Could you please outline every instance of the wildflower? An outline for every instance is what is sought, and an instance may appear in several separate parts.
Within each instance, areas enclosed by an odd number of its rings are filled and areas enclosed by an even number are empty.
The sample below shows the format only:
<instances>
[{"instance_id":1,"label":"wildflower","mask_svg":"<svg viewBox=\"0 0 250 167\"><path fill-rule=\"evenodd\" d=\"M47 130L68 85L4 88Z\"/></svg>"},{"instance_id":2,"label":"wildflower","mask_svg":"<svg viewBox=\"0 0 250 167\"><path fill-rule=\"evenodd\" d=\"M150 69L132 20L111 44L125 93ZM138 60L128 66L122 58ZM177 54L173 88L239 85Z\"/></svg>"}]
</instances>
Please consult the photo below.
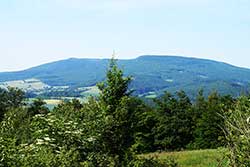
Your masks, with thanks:
<instances>
[{"instance_id":1,"label":"wildflower","mask_svg":"<svg viewBox=\"0 0 250 167\"><path fill-rule=\"evenodd\" d=\"M35 144L40 145L44 144L44 141L40 139L37 139L37 143Z\"/></svg>"},{"instance_id":2,"label":"wildflower","mask_svg":"<svg viewBox=\"0 0 250 167\"><path fill-rule=\"evenodd\" d=\"M45 141L49 141L52 140L48 137L45 137L44 139Z\"/></svg>"},{"instance_id":3,"label":"wildflower","mask_svg":"<svg viewBox=\"0 0 250 167\"><path fill-rule=\"evenodd\" d=\"M247 118L247 122L249 125L250 121L250 117Z\"/></svg>"}]
</instances>

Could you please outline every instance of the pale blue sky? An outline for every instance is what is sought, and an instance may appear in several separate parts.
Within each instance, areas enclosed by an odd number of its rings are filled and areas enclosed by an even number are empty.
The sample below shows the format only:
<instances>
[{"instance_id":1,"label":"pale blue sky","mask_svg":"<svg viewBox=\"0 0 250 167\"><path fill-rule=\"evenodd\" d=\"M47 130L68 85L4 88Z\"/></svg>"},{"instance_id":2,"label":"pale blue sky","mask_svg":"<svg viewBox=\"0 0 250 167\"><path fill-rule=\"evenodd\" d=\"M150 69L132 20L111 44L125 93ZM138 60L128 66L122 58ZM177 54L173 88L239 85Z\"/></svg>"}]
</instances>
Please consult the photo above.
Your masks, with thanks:
<instances>
[{"instance_id":1,"label":"pale blue sky","mask_svg":"<svg viewBox=\"0 0 250 167\"><path fill-rule=\"evenodd\" d=\"M0 0L0 71L18 70L57 60L73 57L84 58L99 58L110 57L114 49L118 58L132 58L145 54L176 55L212 59L227 62L236 65L250 68L250 0Z\"/></svg>"}]
</instances>

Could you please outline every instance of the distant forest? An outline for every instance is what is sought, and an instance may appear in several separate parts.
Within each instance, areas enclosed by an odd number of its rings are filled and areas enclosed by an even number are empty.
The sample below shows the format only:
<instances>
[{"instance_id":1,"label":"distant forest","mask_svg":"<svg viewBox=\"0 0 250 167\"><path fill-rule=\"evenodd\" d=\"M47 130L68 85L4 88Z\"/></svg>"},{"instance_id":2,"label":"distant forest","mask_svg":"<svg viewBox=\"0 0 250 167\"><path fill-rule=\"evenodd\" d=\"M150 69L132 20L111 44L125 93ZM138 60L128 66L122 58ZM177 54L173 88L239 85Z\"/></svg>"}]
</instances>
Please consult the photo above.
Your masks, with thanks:
<instances>
[{"instance_id":1,"label":"distant forest","mask_svg":"<svg viewBox=\"0 0 250 167\"><path fill-rule=\"evenodd\" d=\"M221 95L216 92L211 92L208 97L204 95L203 90L198 91L195 100L191 101L185 92L180 90L174 94L166 92L159 97L153 99L150 103L146 103L138 97L132 95L133 91L129 90L129 86L131 82L131 77L125 77L123 71L118 68L116 60L112 59L109 64L109 68L106 74L106 80L98 84L100 92L99 96L95 97L90 97L88 101L83 103L75 99L71 101L63 102L57 106L51 111L46 107L45 102L41 99L36 99L30 104L25 103L25 93L17 88L0 89L0 122L1 126L0 135L0 166L9 167L17 166L46 167L54 166L55 167L72 167L76 166L93 167L171 167L178 166L174 159L167 159L163 161L156 158L147 158L139 156L140 154L159 151L173 151L216 148L222 147L228 149L229 153L227 156L230 161L230 166L236 167L246 167L250 165L250 96L246 95L235 98L229 95Z\"/></svg>"}]
</instances>

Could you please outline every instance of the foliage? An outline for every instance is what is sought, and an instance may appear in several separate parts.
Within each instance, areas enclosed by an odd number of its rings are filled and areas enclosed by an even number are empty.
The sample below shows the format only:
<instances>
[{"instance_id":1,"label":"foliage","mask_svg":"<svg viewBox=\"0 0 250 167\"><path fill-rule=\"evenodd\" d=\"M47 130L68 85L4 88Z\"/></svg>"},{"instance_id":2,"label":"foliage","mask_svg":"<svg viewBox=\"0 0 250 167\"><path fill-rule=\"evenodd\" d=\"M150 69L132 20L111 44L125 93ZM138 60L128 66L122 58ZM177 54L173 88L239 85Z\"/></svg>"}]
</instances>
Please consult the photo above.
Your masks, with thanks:
<instances>
[{"instance_id":1,"label":"foliage","mask_svg":"<svg viewBox=\"0 0 250 167\"><path fill-rule=\"evenodd\" d=\"M233 167L245 167L250 166L250 113L250 98L248 97L240 97L238 101L237 102L235 107L225 119L226 125L225 130L228 143L228 147L230 151L229 157L230 161L230 165Z\"/></svg>"},{"instance_id":2,"label":"foliage","mask_svg":"<svg viewBox=\"0 0 250 167\"><path fill-rule=\"evenodd\" d=\"M15 108L23 105L24 96L24 92L20 90L15 88L10 88L10 86L7 90L5 89L0 88L0 123L3 118L5 113L11 108Z\"/></svg>"},{"instance_id":3,"label":"foliage","mask_svg":"<svg viewBox=\"0 0 250 167\"><path fill-rule=\"evenodd\" d=\"M17 148L15 143L15 139L11 138L7 138L7 137L0 136L0 166L2 167L6 167L17 166L19 165L17 159L18 159L18 155Z\"/></svg>"},{"instance_id":4,"label":"foliage","mask_svg":"<svg viewBox=\"0 0 250 167\"><path fill-rule=\"evenodd\" d=\"M155 144L157 148L163 150L167 150L180 149L185 148L186 145L192 141L192 116L191 103L185 92L181 91L177 93L177 98L174 98L170 93L166 92L164 96L163 95L160 99L156 99L157 108L158 116L158 121L155 128L154 129L155 137L156 139Z\"/></svg>"},{"instance_id":5,"label":"foliage","mask_svg":"<svg viewBox=\"0 0 250 167\"><path fill-rule=\"evenodd\" d=\"M31 116L33 116L37 114L46 114L50 111L49 110L45 105L46 104L42 99L38 98L39 99L35 99L31 105L29 106L28 111Z\"/></svg>"},{"instance_id":6,"label":"foliage","mask_svg":"<svg viewBox=\"0 0 250 167\"><path fill-rule=\"evenodd\" d=\"M16 144L22 144L28 142L32 139L32 135L29 128L32 121L32 119L29 115L27 109L25 109L20 107L18 108L9 110L5 115L5 116L2 122L1 123L1 136L4 138L10 138L14 139Z\"/></svg>"},{"instance_id":7,"label":"foliage","mask_svg":"<svg viewBox=\"0 0 250 167\"><path fill-rule=\"evenodd\" d=\"M129 95L128 86L130 82L131 78L129 77L123 77L123 73L117 66L114 59L112 59L109 68L107 72L107 78L106 82L100 83L98 86L100 90L100 104L104 106L105 118L104 126L101 134L101 138L102 150L114 159L115 159L114 166L125 166L130 161L131 153L129 149L133 142L133 135L132 122L133 112L129 108L128 103L130 99Z\"/></svg>"},{"instance_id":8,"label":"foliage","mask_svg":"<svg viewBox=\"0 0 250 167\"><path fill-rule=\"evenodd\" d=\"M116 63L116 61L115 59L111 59L110 65L106 75L106 82L102 82L98 84L98 88L100 89L100 98L103 103L109 107L109 111L107 112L114 112L116 108L120 103L123 97L129 96L131 93L132 92L128 91L128 87L131 80L131 77L123 77L123 71L119 69Z\"/></svg>"},{"instance_id":9,"label":"foliage","mask_svg":"<svg viewBox=\"0 0 250 167\"><path fill-rule=\"evenodd\" d=\"M9 88L8 90L0 89L0 109L1 113L0 148L0 166L40 166L44 167L51 166L71 166L104 167L108 166L113 167L151 166L166 167L172 167L177 166L176 161L168 158L164 160L155 158L138 156L137 154L148 152L190 149L212 148L216 148L220 146L225 146L225 141L229 142L231 164L242 164L246 166L249 165L249 118L249 111L250 105L248 97L243 97L238 99L234 99L230 96L222 96L215 92L211 93L208 98L204 97L202 89L198 94L196 99L193 103L184 91L179 91L174 94L166 92L161 97L154 99L150 106L139 98L133 97L129 88L131 77L125 77L123 71L118 68L116 60L112 59L107 72L106 80L98 85L100 92L99 97L91 97L84 104L75 99L68 101L62 102L51 111L45 106L45 102L41 99L36 99L30 104L23 103L23 92L17 89ZM221 128L226 126L226 139ZM197 156L196 152L191 153Z\"/></svg>"},{"instance_id":10,"label":"foliage","mask_svg":"<svg viewBox=\"0 0 250 167\"><path fill-rule=\"evenodd\" d=\"M155 141L154 128L156 125L158 121L157 113L153 111L153 109L147 105L141 100L136 98L131 99L132 106L131 107L134 111L134 115L133 125L135 133L134 136L134 143L132 146L132 150L137 153L154 152L156 149L154 145Z\"/></svg>"},{"instance_id":11,"label":"foliage","mask_svg":"<svg viewBox=\"0 0 250 167\"><path fill-rule=\"evenodd\" d=\"M205 101L201 94L198 95L198 99L196 103L196 109L195 107L197 117L195 117L196 121L196 126L194 130L194 142L193 142L191 147L196 148L203 148L201 149L210 148L217 148L221 146L225 146L225 138L223 130L224 124L224 120L222 116L226 114L230 108L232 108L234 101L231 96L221 96L216 92L212 92L209 96L207 101Z\"/></svg>"}]
</instances>

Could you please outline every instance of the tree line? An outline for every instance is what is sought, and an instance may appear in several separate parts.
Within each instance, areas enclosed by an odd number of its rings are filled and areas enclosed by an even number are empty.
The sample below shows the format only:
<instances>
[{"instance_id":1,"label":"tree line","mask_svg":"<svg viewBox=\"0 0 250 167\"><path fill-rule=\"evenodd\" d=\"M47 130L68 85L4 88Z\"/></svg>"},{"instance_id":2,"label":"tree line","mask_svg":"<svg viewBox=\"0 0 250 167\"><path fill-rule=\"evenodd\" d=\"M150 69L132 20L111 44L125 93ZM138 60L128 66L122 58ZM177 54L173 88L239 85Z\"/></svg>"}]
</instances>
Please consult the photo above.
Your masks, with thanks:
<instances>
[{"instance_id":1,"label":"tree line","mask_svg":"<svg viewBox=\"0 0 250 167\"><path fill-rule=\"evenodd\" d=\"M0 166L69 166L104 167L108 166L121 167L127 167L131 166L142 167L152 166L159 167L172 167L177 166L176 160L166 159L168 160L147 159L137 155L148 152L167 151L190 149L203 149L223 147L228 147L231 154L229 157L231 166L249 166L249 148L250 138L249 134L250 96L243 96L238 98L234 98L229 95L220 96L217 92L213 92L207 97L205 97L202 90L199 91L195 101L191 101L184 91L179 91L175 94L171 94L166 92L160 97L154 99L153 104L149 105L139 98L131 95L133 93L129 89L129 85L131 81L131 77L124 77L123 71L118 68L115 60L112 58L106 76L106 80L98 85L100 92L100 96L90 98L87 102L83 103L77 100L70 101L61 103L51 111L46 107L44 102L40 99L36 99L32 104L25 104L25 99L24 92L14 88L4 89L0 89L0 120L1 124L0 139Z\"/></svg>"}]
</instances>

